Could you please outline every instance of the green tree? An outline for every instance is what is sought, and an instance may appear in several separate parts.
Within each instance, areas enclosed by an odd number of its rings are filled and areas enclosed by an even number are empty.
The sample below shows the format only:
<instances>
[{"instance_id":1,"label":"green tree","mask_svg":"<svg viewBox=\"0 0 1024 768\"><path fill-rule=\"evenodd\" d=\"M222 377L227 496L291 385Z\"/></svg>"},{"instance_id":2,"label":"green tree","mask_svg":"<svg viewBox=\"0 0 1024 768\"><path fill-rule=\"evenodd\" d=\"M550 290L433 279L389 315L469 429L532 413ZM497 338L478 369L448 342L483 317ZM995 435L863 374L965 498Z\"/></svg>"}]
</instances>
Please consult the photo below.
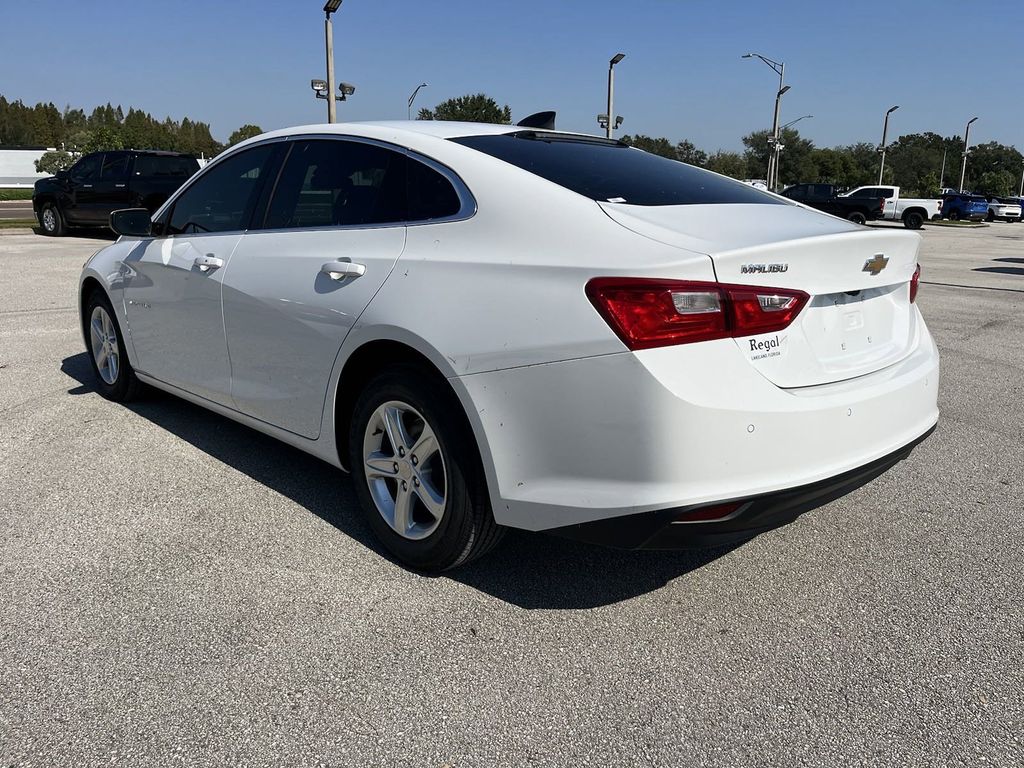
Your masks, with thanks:
<instances>
[{"instance_id":1,"label":"green tree","mask_svg":"<svg viewBox=\"0 0 1024 768\"><path fill-rule=\"evenodd\" d=\"M784 149L780 152L779 171L780 186L784 187L795 183L815 180L816 169L811 157L814 146L810 140L802 138L796 129L788 128L781 131L781 143ZM746 148L747 169L745 178L762 178L766 172L771 145L768 141L771 134L771 130L760 130L743 137L742 141Z\"/></svg>"},{"instance_id":2,"label":"green tree","mask_svg":"<svg viewBox=\"0 0 1024 768\"><path fill-rule=\"evenodd\" d=\"M419 111L418 119L427 120L460 121L505 124L511 124L511 108L507 105L501 106L492 98L482 93L477 93L449 99L440 103L432 110L424 108Z\"/></svg>"},{"instance_id":3,"label":"green tree","mask_svg":"<svg viewBox=\"0 0 1024 768\"><path fill-rule=\"evenodd\" d=\"M663 137L654 138L640 134L633 136L627 134L620 138L624 143L647 152L665 157L674 160L678 159L676 146L668 139Z\"/></svg>"},{"instance_id":4,"label":"green tree","mask_svg":"<svg viewBox=\"0 0 1024 768\"><path fill-rule=\"evenodd\" d=\"M747 160L741 153L719 150L708 157L705 168L714 172L738 179L747 178Z\"/></svg>"},{"instance_id":5,"label":"green tree","mask_svg":"<svg viewBox=\"0 0 1024 768\"><path fill-rule=\"evenodd\" d=\"M54 174L58 171L68 168L74 162L71 154L65 151L48 151L38 159L34 161L36 171L42 173Z\"/></svg>"},{"instance_id":6,"label":"green tree","mask_svg":"<svg viewBox=\"0 0 1024 768\"><path fill-rule=\"evenodd\" d=\"M682 162L697 166L703 166L708 162L708 157L707 153L699 149L691 142L687 140L680 140L676 146L676 158Z\"/></svg>"},{"instance_id":7,"label":"green tree","mask_svg":"<svg viewBox=\"0 0 1024 768\"><path fill-rule=\"evenodd\" d=\"M259 135L264 132L259 126L251 124L245 124L231 134L228 140L228 147Z\"/></svg>"}]
</instances>

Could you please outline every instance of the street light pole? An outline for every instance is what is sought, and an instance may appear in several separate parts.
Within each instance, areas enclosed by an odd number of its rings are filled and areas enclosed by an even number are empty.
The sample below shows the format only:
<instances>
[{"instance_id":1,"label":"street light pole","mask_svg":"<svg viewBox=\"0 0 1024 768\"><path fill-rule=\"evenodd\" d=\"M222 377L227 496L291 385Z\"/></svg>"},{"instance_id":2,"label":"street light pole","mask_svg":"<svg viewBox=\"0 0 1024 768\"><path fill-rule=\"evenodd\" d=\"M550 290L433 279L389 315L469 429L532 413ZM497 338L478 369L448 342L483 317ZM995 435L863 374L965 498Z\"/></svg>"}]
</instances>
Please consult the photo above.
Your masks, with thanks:
<instances>
[{"instance_id":1,"label":"street light pole","mask_svg":"<svg viewBox=\"0 0 1024 768\"><path fill-rule=\"evenodd\" d=\"M785 124L780 127L780 143L783 134L784 130L804 119L808 119L813 118L813 115L804 115ZM779 143L777 145L777 155L775 161L775 167L776 179L780 178L781 158L782 145Z\"/></svg>"},{"instance_id":2,"label":"street light pole","mask_svg":"<svg viewBox=\"0 0 1024 768\"><path fill-rule=\"evenodd\" d=\"M606 138L612 138L612 134L614 123L613 98L614 100L614 66L624 58L625 54L620 52L611 58L609 62L607 92L607 113Z\"/></svg>"},{"instance_id":3,"label":"street light pole","mask_svg":"<svg viewBox=\"0 0 1024 768\"><path fill-rule=\"evenodd\" d=\"M779 101L782 94L789 89L784 87L784 81L785 63L777 62L757 53L747 53L740 58L751 58L755 57L760 59L774 70L779 76L779 86L776 101L772 132L772 147L769 153L767 179L769 189L774 190L773 181L775 177L774 170L774 164L777 159L774 145L778 143L779 133Z\"/></svg>"},{"instance_id":4,"label":"street light pole","mask_svg":"<svg viewBox=\"0 0 1024 768\"><path fill-rule=\"evenodd\" d=\"M883 129L882 139L880 147L881 159L878 184L881 185L883 181L883 176L887 143L887 130L890 114L900 108L898 104L889 109L885 114Z\"/></svg>"},{"instance_id":5,"label":"street light pole","mask_svg":"<svg viewBox=\"0 0 1024 768\"><path fill-rule=\"evenodd\" d=\"M979 118L974 116L966 125L964 137L964 146L962 158L962 164L960 182L959 188L960 192L964 191L965 176L966 170L967 159L969 148L969 134L971 125Z\"/></svg>"},{"instance_id":6,"label":"street light pole","mask_svg":"<svg viewBox=\"0 0 1024 768\"><path fill-rule=\"evenodd\" d=\"M940 190L945 187L944 182L944 173L946 161L947 153L947 148L944 148L942 162L940 172L940 180L939 184Z\"/></svg>"},{"instance_id":7,"label":"street light pole","mask_svg":"<svg viewBox=\"0 0 1024 768\"><path fill-rule=\"evenodd\" d=\"M407 116L410 121L411 119L411 111L413 103L420 89L424 87L428 87L428 84L424 82L417 86L411 95L408 100L408 112Z\"/></svg>"},{"instance_id":8,"label":"street light pole","mask_svg":"<svg viewBox=\"0 0 1024 768\"><path fill-rule=\"evenodd\" d=\"M1024 167L1022 167L1022 171L1021 182L1018 195L1018 199L1024 197Z\"/></svg>"},{"instance_id":9,"label":"street light pole","mask_svg":"<svg viewBox=\"0 0 1024 768\"><path fill-rule=\"evenodd\" d=\"M334 68L333 41L333 31L332 14L338 10L344 0L328 0L323 7L325 14L325 37L327 80L328 124L336 122L335 77Z\"/></svg>"},{"instance_id":10,"label":"street light pole","mask_svg":"<svg viewBox=\"0 0 1024 768\"><path fill-rule=\"evenodd\" d=\"M779 126L781 97L790 89L790 86L784 86L778 91L775 103L774 117L773 122L773 139L771 155L773 159L769 172L771 177L769 188L772 191L776 191L778 180L778 167L781 139L781 129Z\"/></svg>"}]
</instances>

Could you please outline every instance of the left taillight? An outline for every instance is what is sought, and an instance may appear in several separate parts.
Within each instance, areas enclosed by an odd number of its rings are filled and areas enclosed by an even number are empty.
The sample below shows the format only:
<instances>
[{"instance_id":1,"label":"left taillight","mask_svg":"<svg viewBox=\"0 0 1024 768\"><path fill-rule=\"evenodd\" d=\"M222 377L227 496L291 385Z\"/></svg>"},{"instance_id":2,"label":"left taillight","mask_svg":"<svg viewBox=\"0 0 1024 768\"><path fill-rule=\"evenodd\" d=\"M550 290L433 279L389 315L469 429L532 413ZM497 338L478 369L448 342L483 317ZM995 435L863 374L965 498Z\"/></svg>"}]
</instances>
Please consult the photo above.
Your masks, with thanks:
<instances>
[{"instance_id":1,"label":"left taillight","mask_svg":"<svg viewBox=\"0 0 1024 768\"><path fill-rule=\"evenodd\" d=\"M910 282L909 295L910 303L914 303L918 293L921 270L920 264L918 264Z\"/></svg>"},{"instance_id":2,"label":"left taillight","mask_svg":"<svg viewBox=\"0 0 1024 768\"><path fill-rule=\"evenodd\" d=\"M629 349L636 350L734 337L741 337L780 331L792 323L809 299L808 294L798 290L714 283L640 278L601 277L590 280L586 287L586 294L599 313Z\"/></svg>"}]
</instances>

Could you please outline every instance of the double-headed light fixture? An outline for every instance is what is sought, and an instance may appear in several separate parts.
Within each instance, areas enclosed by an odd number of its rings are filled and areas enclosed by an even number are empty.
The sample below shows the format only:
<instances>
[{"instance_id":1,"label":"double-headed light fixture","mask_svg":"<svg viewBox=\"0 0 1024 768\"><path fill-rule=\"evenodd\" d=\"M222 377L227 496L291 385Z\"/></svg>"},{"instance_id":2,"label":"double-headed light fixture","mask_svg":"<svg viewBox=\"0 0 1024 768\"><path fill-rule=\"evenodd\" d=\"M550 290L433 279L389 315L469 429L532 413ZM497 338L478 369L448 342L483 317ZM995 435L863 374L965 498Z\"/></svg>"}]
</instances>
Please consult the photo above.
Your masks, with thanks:
<instances>
[{"instance_id":1,"label":"double-headed light fixture","mask_svg":"<svg viewBox=\"0 0 1024 768\"><path fill-rule=\"evenodd\" d=\"M340 96L335 95L335 81L333 47L333 31L332 14L339 10L343 0L327 0L323 8L325 15L325 40L327 80L311 79L311 87L314 91L317 98L326 99L328 103L328 123L336 123L336 100L346 101L348 96L354 94L355 86L344 82L339 85Z\"/></svg>"}]
</instances>

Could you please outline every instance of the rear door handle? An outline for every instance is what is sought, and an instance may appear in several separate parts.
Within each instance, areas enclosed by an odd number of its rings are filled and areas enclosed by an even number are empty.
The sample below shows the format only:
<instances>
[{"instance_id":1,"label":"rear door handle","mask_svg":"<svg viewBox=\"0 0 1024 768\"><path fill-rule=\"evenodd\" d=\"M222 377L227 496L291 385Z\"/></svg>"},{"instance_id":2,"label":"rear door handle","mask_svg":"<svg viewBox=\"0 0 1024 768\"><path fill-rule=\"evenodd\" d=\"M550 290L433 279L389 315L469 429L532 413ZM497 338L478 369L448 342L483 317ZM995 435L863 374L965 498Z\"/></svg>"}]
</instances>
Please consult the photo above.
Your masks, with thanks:
<instances>
[{"instance_id":1,"label":"rear door handle","mask_svg":"<svg viewBox=\"0 0 1024 768\"><path fill-rule=\"evenodd\" d=\"M322 264L321 272L327 275L330 279L338 281L344 280L347 277L357 277L364 274L366 269L365 265L361 264L343 261L333 261Z\"/></svg>"},{"instance_id":2,"label":"rear door handle","mask_svg":"<svg viewBox=\"0 0 1024 768\"><path fill-rule=\"evenodd\" d=\"M207 272L213 269L223 267L224 263L222 259L209 255L204 256L195 257L193 264L199 268L203 272Z\"/></svg>"},{"instance_id":3,"label":"rear door handle","mask_svg":"<svg viewBox=\"0 0 1024 768\"><path fill-rule=\"evenodd\" d=\"M115 184L115 188L123 188L127 185L123 183L117 183L119 184Z\"/></svg>"}]
</instances>

